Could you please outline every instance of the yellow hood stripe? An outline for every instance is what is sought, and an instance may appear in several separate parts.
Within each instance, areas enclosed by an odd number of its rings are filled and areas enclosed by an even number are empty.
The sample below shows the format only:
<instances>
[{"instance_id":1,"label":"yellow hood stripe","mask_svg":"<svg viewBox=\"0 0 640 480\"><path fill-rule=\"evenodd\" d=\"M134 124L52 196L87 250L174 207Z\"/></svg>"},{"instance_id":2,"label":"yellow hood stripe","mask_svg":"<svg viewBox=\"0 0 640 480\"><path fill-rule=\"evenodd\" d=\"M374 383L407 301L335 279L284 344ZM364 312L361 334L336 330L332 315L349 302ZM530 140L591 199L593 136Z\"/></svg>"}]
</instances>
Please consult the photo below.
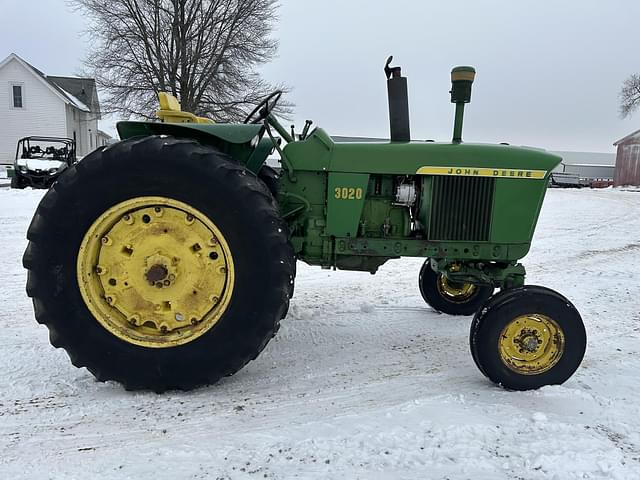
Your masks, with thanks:
<instances>
[{"instance_id":1,"label":"yellow hood stripe","mask_svg":"<svg viewBox=\"0 0 640 480\"><path fill-rule=\"evenodd\" d=\"M533 179L544 179L548 171L540 170L508 169L504 168L490 168L468 167L441 167L423 166L417 170L416 174L421 175L434 175L457 176L489 177L500 178Z\"/></svg>"}]
</instances>

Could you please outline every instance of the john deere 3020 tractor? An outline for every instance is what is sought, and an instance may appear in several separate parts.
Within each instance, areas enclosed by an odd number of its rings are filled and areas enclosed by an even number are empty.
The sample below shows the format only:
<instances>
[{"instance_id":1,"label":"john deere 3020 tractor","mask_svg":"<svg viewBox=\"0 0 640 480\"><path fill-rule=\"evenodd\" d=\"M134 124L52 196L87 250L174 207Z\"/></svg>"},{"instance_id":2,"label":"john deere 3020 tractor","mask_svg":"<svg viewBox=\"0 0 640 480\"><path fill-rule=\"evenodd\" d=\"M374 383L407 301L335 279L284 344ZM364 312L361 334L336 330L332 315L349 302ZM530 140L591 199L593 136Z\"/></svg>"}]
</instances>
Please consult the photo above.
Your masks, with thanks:
<instances>
[{"instance_id":1,"label":"john deere 3020 tractor","mask_svg":"<svg viewBox=\"0 0 640 480\"><path fill-rule=\"evenodd\" d=\"M161 93L160 122L119 122L120 142L97 150L66 171L42 199L28 231L29 244L22 261L29 271L27 290L33 301L37 320L49 328L51 344L66 350L75 366L88 368L99 380L116 380L129 389L192 389L235 373L262 351L285 317L294 288L296 260L326 268L374 272L388 260L405 256L426 258L418 278L421 293L429 306L451 315L473 315L470 338L471 353L482 374L507 388L521 390L565 382L583 359L587 336L579 313L565 297L547 288L525 285L525 269L519 262L528 252L552 170L562 159L539 149L461 142L464 105L470 101L475 72L470 66L453 68L451 101L457 105L452 142L410 141L407 80L388 60L386 70L389 94L391 141L372 143L337 143L319 127L311 130L309 121L298 135L282 126L273 113L282 92L271 94L240 124L216 124L183 111L174 97ZM264 165L272 151L280 156L279 170Z\"/></svg>"}]
</instances>

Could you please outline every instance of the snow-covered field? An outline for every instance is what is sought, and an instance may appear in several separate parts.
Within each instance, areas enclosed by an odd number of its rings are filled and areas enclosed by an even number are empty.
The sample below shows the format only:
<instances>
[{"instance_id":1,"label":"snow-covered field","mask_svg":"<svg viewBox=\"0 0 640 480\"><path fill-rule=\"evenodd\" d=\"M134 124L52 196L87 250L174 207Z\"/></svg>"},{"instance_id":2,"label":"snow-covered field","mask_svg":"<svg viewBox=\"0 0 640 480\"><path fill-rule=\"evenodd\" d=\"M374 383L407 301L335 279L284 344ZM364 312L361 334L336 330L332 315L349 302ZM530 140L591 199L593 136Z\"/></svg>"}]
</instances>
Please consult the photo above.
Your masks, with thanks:
<instances>
[{"instance_id":1,"label":"snow-covered field","mask_svg":"<svg viewBox=\"0 0 640 480\"><path fill-rule=\"evenodd\" d=\"M49 346L46 329L35 322L29 300L24 293L25 273L21 266L25 232L41 192L0 189L0 291L4 306L0 312L0 479L30 478L235 479L253 478L426 479L640 479L640 192L550 190L531 253L525 260L529 283L546 285L567 295L582 313L590 337L584 364L567 384L524 393L507 392L487 382L474 365L466 345L470 318L454 318L436 313L423 303L416 285L421 260L405 259L387 263L375 277L365 273L329 272L299 264L295 299L279 334L260 357L240 373L215 386L190 393L127 393L119 385L97 383L87 371L73 368L64 353Z\"/></svg>"}]
</instances>

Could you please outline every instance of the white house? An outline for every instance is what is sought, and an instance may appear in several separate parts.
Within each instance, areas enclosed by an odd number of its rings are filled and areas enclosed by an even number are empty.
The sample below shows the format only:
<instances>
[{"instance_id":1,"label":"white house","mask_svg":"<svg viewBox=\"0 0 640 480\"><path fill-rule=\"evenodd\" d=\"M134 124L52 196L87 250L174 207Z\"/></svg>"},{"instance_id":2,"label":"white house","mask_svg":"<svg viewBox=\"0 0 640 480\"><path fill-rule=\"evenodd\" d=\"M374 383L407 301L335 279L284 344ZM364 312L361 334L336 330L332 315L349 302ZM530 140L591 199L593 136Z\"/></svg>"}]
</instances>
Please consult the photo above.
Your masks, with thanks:
<instances>
[{"instance_id":1,"label":"white house","mask_svg":"<svg viewBox=\"0 0 640 480\"><path fill-rule=\"evenodd\" d=\"M86 78L48 76L13 53L0 62L0 163L11 163L15 155L17 142L21 137L34 136L64 137L76 139L77 156L83 156L109 140L108 135L98 130L98 121L101 117L95 80Z\"/></svg>"}]
</instances>

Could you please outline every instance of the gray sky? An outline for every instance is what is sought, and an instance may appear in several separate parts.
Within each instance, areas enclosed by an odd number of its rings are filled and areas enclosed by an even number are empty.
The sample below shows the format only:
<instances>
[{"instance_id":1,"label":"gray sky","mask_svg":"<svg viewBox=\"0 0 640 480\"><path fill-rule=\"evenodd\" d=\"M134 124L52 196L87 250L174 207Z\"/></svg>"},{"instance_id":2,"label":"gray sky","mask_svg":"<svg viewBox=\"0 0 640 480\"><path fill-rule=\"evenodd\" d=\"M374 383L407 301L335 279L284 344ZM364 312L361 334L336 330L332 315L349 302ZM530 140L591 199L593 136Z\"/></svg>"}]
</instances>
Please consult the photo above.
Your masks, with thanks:
<instances>
[{"instance_id":1,"label":"gray sky","mask_svg":"<svg viewBox=\"0 0 640 480\"><path fill-rule=\"evenodd\" d=\"M417 139L450 140L453 112L448 96L450 68L456 65L473 64L478 72L471 105L467 107L464 137L467 141L504 141L553 149L613 152L612 142L640 127L640 112L626 121L618 118L618 94L622 81L631 73L640 72L640 29L636 28L640 17L640 3L636 0L468 0L450 1L384 0L282 0L277 36L280 41L279 58L264 69L267 78L275 82L283 81L292 87L291 99L296 103L295 119L299 127L308 117L335 135L388 136L388 123L385 83L382 68L387 55L393 54L409 78L412 136ZM0 57L14 51L48 74L80 74L88 38L79 35L85 27L84 18L70 10L64 0L1 0Z\"/></svg>"}]
</instances>

